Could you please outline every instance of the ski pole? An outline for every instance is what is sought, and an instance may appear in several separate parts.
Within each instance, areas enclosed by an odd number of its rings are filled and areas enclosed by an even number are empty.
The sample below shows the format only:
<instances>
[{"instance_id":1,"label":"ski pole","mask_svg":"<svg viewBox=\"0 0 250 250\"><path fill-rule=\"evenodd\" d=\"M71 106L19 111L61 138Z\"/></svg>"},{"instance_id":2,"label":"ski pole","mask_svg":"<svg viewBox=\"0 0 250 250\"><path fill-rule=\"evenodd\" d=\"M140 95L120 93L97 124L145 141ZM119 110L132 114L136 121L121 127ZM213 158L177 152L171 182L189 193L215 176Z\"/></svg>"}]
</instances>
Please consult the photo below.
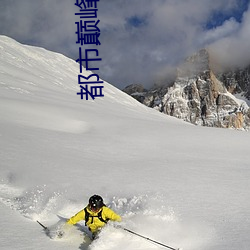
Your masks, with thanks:
<instances>
[{"instance_id":1,"label":"ski pole","mask_svg":"<svg viewBox=\"0 0 250 250\"><path fill-rule=\"evenodd\" d=\"M145 239L152 242L167 248L173 250L181 250L178 248L174 248L166 245L157 241L156 241L144 236L130 230L125 228L121 228L124 230L130 233Z\"/></svg>"},{"instance_id":2,"label":"ski pole","mask_svg":"<svg viewBox=\"0 0 250 250\"><path fill-rule=\"evenodd\" d=\"M43 227L45 231L49 229L48 228L42 224L42 223L37 220L37 223Z\"/></svg>"}]
</instances>

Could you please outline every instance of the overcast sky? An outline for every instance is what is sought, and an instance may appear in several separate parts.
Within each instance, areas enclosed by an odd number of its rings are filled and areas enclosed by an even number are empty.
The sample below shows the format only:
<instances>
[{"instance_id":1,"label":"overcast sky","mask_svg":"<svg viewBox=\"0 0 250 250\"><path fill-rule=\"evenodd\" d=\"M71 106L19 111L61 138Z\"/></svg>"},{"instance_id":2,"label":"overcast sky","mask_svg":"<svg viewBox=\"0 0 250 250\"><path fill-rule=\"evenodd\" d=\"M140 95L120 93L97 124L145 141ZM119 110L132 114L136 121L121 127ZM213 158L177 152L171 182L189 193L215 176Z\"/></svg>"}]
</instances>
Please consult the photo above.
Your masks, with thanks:
<instances>
[{"instance_id":1,"label":"overcast sky","mask_svg":"<svg viewBox=\"0 0 250 250\"><path fill-rule=\"evenodd\" d=\"M99 67L98 73L101 78L120 88L132 83L141 83L148 87L155 82L166 78L168 72L185 58L201 48L211 47L219 60L225 63L250 63L250 15L249 0L100 0L97 4L98 10L96 19L88 20L100 20L98 26L101 32L99 39L102 45L92 47L98 49L101 62L94 62L93 65ZM59 52L76 60L78 56L78 50L79 46L76 42L77 37L75 33L77 29L75 22L81 20L75 14L79 9L75 4L77 0L0 0L0 34L9 36L22 43L44 47L50 50ZM82 49L89 48L83 44Z\"/></svg>"}]
</instances>

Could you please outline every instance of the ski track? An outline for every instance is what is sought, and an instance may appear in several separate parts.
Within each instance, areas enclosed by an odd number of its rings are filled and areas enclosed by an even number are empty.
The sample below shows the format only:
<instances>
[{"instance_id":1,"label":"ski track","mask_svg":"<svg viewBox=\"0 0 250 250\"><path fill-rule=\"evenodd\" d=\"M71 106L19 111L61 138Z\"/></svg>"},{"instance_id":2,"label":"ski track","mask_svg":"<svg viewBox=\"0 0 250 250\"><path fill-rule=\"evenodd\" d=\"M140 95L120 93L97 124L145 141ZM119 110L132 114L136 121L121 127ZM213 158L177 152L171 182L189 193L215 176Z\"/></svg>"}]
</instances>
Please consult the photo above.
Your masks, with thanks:
<instances>
[{"instance_id":1,"label":"ski track","mask_svg":"<svg viewBox=\"0 0 250 250\"><path fill-rule=\"evenodd\" d=\"M68 218L76 212L79 208L83 208L81 203L73 202L65 199L63 193L51 193L46 186L36 187L30 190L23 190L13 186L9 183L0 183L0 201L8 207L20 213L20 215L35 222L38 220L45 223L49 227L51 233L50 237L54 240L62 241L66 244L72 247L77 245L81 250L114 249L143 249L145 250L162 249L162 247L156 244L122 230L114 227L111 223L104 228L100 234L98 239L91 243L87 234L87 230L82 222L78 225L67 230L62 240L56 237L57 231L65 225L65 220L58 218L57 214L61 214ZM177 248L186 245L186 249L191 249L195 246L201 244L197 238L198 231L183 232L190 229L190 225L188 227L180 221L178 217L172 209L164 205L164 197L160 195L141 195L127 198L117 198L115 197L107 198L107 205L119 213L123 218L122 226L149 238L153 239L167 245L173 246ZM124 241L129 243L124 247ZM190 239L186 243L185 238Z\"/></svg>"}]
</instances>

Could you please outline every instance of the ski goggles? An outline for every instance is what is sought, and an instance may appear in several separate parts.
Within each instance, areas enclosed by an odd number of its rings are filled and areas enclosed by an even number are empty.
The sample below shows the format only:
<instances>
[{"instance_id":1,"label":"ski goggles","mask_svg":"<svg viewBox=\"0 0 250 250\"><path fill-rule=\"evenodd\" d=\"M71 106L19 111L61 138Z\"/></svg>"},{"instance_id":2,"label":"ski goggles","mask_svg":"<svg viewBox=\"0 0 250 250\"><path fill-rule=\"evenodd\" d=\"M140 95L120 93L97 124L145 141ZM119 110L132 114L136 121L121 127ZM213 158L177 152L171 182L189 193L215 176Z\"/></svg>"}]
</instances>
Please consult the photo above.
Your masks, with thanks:
<instances>
[{"instance_id":1,"label":"ski goggles","mask_svg":"<svg viewBox=\"0 0 250 250\"><path fill-rule=\"evenodd\" d=\"M96 212L100 210L102 208L100 208L96 206L90 205L89 207L91 211Z\"/></svg>"}]
</instances>

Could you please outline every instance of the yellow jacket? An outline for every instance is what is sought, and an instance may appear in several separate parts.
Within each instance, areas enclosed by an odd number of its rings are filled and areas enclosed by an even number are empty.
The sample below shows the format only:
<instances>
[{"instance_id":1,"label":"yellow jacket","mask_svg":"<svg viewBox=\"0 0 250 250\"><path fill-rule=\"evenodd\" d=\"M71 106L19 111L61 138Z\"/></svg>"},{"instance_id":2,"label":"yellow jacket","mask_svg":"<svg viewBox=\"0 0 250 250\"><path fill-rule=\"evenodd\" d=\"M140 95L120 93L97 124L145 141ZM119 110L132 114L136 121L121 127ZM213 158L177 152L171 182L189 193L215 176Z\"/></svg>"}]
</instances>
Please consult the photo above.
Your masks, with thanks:
<instances>
[{"instance_id":1,"label":"yellow jacket","mask_svg":"<svg viewBox=\"0 0 250 250\"><path fill-rule=\"evenodd\" d=\"M98 218L98 214L102 211L101 216L104 221L105 221L109 220L121 222L121 217L112 210L109 208L105 206L103 206L99 211L95 212L91 211L88 207L86 207L87 211L89 214L89 218L87 222L85 222L88 227L92 233L95 233L96 232L106 224L106 223L102 221ZM74 225L75 224L81 220L85 220L85 210L83 209L73 216L67 221L67 225L68 224Z\"/></svg>"}]
</instances>

